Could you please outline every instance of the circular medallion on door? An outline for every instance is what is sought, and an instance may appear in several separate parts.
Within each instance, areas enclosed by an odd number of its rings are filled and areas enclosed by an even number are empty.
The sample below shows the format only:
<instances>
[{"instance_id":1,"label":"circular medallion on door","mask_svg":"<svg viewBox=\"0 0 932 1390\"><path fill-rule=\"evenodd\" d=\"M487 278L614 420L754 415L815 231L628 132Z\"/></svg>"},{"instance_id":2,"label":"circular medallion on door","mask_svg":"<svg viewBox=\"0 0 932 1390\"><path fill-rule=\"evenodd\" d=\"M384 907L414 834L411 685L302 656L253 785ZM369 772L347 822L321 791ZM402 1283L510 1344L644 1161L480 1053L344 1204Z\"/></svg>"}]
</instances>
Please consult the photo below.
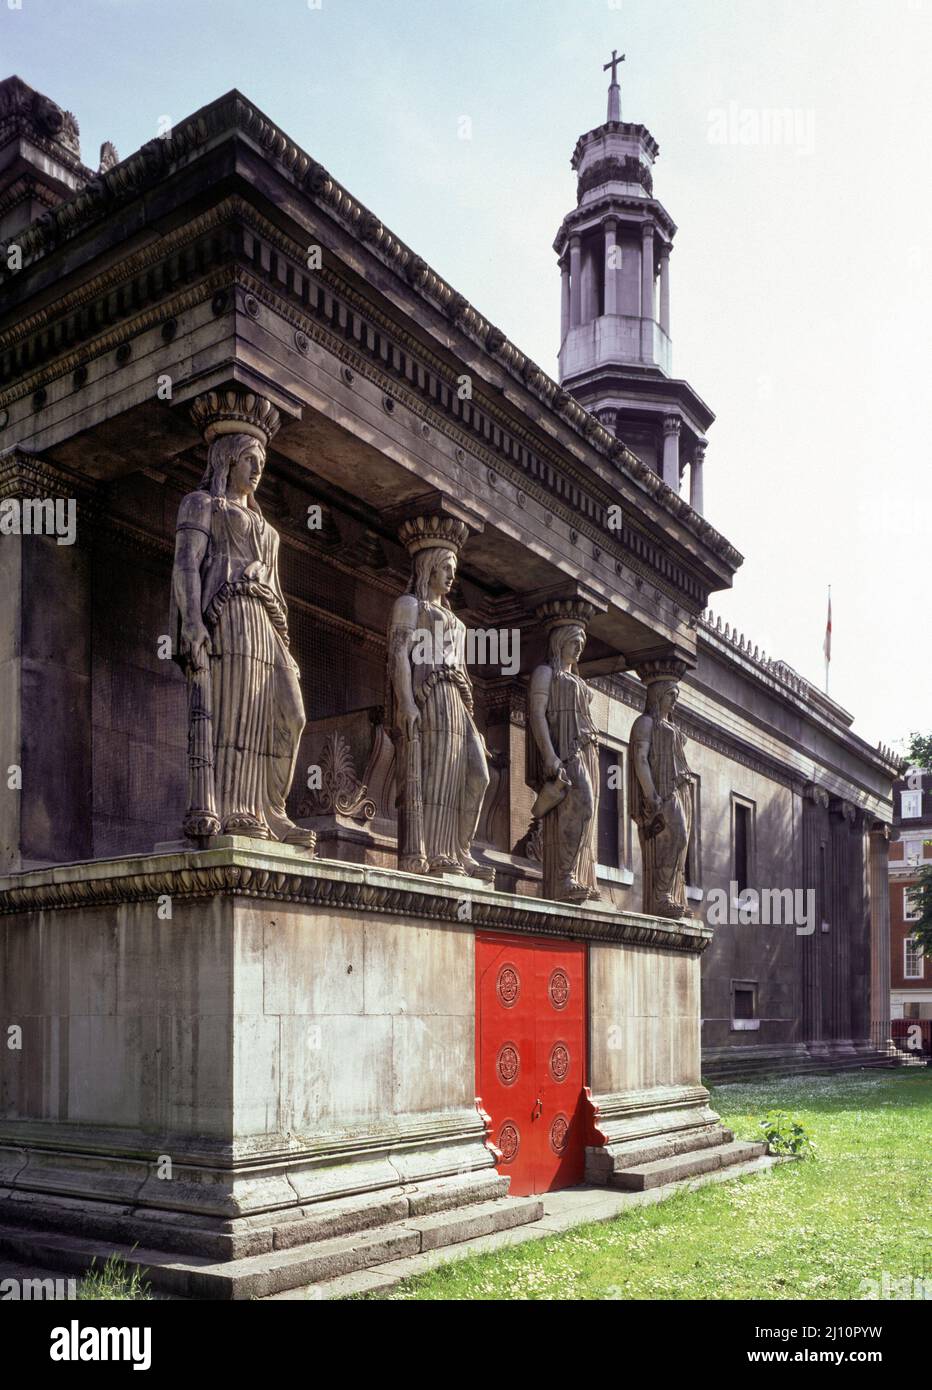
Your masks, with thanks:
<instances>
[{"instance_id":1,"label":"circular medallion on door","mask_svg":"<svg viewBox=\"0 0 932 1390\"><path fill-rule=\"evenodd\" d=\"M510 1163L516 1158L520 1145L520 1136L516 1125L510 1121L506 1121L500 1129L497 1141L497 1146L502 1153L502 1163Z\"/></svg>"},{"instance_id":2,"label":"circular medallion on door","mask_svg":"<svg viewBox=\"0 0 932 1390\"><path fill-rule=\"evenodd\" d=\"M568 1117L560 1112L552 1121L549 1138L551 1147L554 1153L561 1154L566 1148L568 1139L569 1125Z\"/></svg>"},{"instance_id":3,"label":"circular medallion on door","mask_svg":"<svg viewBox=\"0 0 932 1390\"><path fill-rule=\"evenodd\" d=\"M569 999L570 987L568 976L563 969L557 968L551 974L548 989L549 998L554 1008L560 1010L566 1007Z\"/></svg>"},{"instance_id":4,"label":"circular medallion on door","mask_svg":"<svg viewBox=\"0 0 932 1390\"><path fill-rule=\"evenodd\" d=\"M514 1084L518 1076L520 1068L520 1060L518 1050L512 1042L505 1042L499 1050L496 1063L497 1072L499 1079L503 1085L508 1086Z\"/></svg>"},{"instance_id":5,"label":"circular medallion on door","mask_svg":"<svg viewBox=\"0 0 932 1390\"><path fill-rule=\"evenodd\" d=\"M549 1070L554 1081L558 1083L565 1081L570 1065L570 1055L568 1047L562 1042L557 1042L551 1050L549 1061Z\"/></svg>"},{"instance_id":6,"label":"circular medallion on door","mask_svg":"<svg viewBox=\"0 0 932 1390\"><path fill-rule=\"evenodd\" d=\"M499 1000L505 1008L512 1008L516 1003L520 993L520 978L518 972L512 964L505 964L500 968L497 979L496 989Z\"/></svg>"}]
</instances>

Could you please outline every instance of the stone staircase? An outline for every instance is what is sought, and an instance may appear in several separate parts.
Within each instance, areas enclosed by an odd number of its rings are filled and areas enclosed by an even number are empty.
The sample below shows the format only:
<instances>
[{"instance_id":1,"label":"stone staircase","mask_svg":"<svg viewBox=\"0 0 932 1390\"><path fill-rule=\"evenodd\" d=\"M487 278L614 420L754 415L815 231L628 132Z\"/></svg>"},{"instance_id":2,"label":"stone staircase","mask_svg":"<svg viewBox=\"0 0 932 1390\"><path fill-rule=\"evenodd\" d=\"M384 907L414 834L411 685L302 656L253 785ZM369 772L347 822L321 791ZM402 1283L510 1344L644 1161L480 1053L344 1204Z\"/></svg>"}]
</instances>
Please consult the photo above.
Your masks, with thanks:
<instances>
[{"instance_id":1,"label":"stone staircase","mask_svg":"<svg viewBox=\"0 0 932 1390\"><path fill-rule=\"evenodd\" d=\"M766 1141L736 1141L731 1130L719 1126L703 1134L689 1134L641 1144L611 1155L611 1168L606 1175L608 1186L626 1191L642 1192L750 1162L767 1154Z\"/></svg>"},{"instance_id":2,"label":"stone staircase","mask_svg":"<svg viewBox=\"0 0 932 1390\"><path fill-rule=\"evenodd\" d=\"M74 1275L84 1274L95 1259L99 1269L111 1253L123 1260L130 1271L137 1268L155 1291L183 1298L221 1300L244 1300L267 1297L295 1288L329 1282L374 1266L522 1226L542 1218L542 1199L507 1197L508 1179L493 1173L488 1179L486 1200L477 1201L475 1185L467 1188L457 1181L430 1183L406 1195L407 1214L367 1229L340 1230L342 1206L348 1222L353 1208L345 1202L320 1204L319 1217L328 1222L332 1233L324 1238L239 1259L222 1261L89 1239L79 1234L46 1233L25 1227L0 1225L0 1255Z\"/></svg>"},{"instance_id":3,"label":"stone staircase","mask_svg":"<svg viewBox=\"0 0 932 1390\"><path fill-rule=\"evenodd\" d=\"M762 1051L757 1055L737 1054L703 1058L703 1082L718 1085L771 1079L824 1075L895 1067L902 1064L898 1051L876 1048L856 1052L822 1056L808 1054L802 1051L769 1053Z\"/></svg>"}]
</instances>

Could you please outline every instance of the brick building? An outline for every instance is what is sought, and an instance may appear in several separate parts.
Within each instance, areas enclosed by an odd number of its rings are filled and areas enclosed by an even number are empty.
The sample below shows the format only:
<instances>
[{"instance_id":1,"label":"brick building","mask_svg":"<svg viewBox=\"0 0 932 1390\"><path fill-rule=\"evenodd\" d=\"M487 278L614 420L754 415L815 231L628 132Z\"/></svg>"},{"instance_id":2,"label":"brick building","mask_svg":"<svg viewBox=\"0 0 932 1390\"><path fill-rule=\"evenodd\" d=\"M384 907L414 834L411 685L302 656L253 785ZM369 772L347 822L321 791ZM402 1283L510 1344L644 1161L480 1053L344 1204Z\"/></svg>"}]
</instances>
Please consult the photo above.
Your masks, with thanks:
<instances>
[{"instance_id":1,"label":"brick building","mask_svg":"<svg viewBox=\"0 0 932 1390\"><path fill-rule=\"evenodd\" d=\"M889 848L891 943L891 1019L932 1019L932 961L918 948L913 932L919 915L911 896L921 865L932 863L932 772L913 767L894 786L894 827L898 837Z\"/></svg>"}]
</instances>

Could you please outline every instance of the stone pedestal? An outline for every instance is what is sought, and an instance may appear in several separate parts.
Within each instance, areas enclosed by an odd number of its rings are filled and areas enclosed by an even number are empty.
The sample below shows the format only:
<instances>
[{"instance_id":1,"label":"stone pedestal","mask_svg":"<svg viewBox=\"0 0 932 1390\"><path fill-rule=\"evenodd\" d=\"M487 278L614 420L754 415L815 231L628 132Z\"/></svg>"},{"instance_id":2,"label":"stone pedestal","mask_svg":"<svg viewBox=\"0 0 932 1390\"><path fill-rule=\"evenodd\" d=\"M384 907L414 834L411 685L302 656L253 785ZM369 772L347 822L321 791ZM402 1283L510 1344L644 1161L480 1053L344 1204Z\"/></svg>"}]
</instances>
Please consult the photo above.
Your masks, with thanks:
<instances>
[{"instance_id":1,"label":"stone pedestal","mask_svg":"<svg viewBox=\"0 0 932 1390\"><path fill-rule=\"evenodd\" d=\"M112 1249L139 1245L154 1282L194 1296L249 1297L364 1265L384 1228L389 1248L409 1252L441 1240L431 1214L463 1208L459 1239L469 1212L489 1230L539 1217L539 1199L511 1199L476 1101L475 934L482 930L589 942L590 1078L595 1096L617 1108L634 1095L641 1130L667 1126L673 1109L679 1130L715 1125L699 1080L699 955L711 936L705 926L511 896L470 880L453 882L312 858L284 845L225 836L214 848L64 865L0 879L4 961L0 1016L22 1030L20 1048L4 1047L0 1131L0 1243L34 1259L51 1232ZM593 1135L594 1149L613 1141L605 1129Z\"/></svg>"}]
</instances>

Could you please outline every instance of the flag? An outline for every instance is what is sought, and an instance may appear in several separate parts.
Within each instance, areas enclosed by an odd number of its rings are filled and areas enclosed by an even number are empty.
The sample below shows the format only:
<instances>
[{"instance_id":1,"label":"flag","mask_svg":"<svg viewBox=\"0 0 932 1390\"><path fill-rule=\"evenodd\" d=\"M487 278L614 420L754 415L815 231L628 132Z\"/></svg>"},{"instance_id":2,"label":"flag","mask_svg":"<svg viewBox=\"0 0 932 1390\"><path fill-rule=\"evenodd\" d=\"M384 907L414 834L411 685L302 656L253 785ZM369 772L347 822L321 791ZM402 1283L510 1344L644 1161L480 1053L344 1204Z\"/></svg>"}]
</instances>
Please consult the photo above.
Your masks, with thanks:
<instances>
[{"instance_id":1,"label":"flag","mask_svg":"<svg viewBox=\"0 0 932 1390\"><path fill-rule=\"evenodd\" d=\"M831 655L832 621L831 592L829 587L827 617L823 649L826 665L831 661Z\"/></svg>"}]
</instances>

